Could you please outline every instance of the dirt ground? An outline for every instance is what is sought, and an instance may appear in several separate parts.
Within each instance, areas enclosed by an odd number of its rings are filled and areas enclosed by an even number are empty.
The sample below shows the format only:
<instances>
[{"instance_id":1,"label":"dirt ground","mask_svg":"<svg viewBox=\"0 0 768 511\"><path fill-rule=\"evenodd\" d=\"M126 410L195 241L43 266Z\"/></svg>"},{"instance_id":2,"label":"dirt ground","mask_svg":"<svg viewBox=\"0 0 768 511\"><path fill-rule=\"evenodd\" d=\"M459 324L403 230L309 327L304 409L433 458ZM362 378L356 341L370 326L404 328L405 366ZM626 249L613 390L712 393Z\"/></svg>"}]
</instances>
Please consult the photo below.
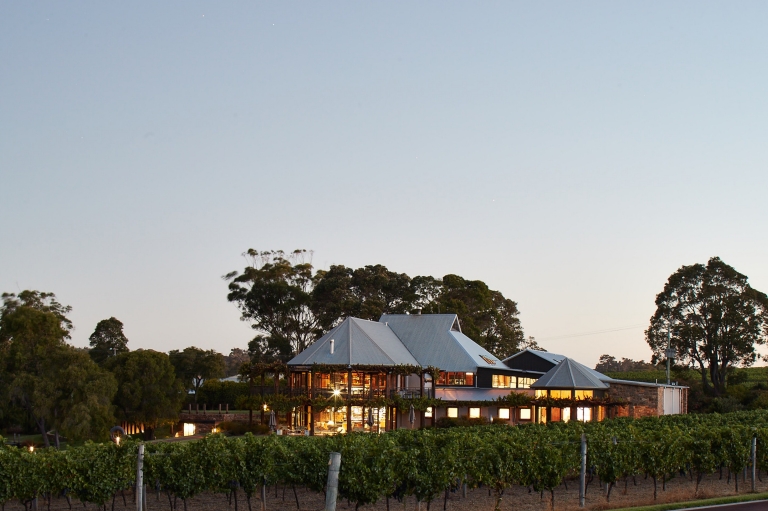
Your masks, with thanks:
<instances>
[{"instance_id":1,"label":"dirt ground","mask_svg":"<svg viewBox=\"0 0 768 511\"><path fill-rule=\"evenodd\" d=\"M676 477L666 483L666 490L662 490L662 481L658 482L657 501L653 501L653 481L639 476L634 482L630 477L626 485L621 481L611 490L610 501L606 500L605 489L595 480L588 485L586 503L587 509L596 511L624 507L744 494L749 493L751 489L750 479L739 478L739 492L736 491L733 477L728 483L726 472L721 480L718 473L704 478L699 487L698 493L694 493L696 483L687 477ZM420 507L413 496L401 503L391 498L388 506L385 498L374 505L360 506L365 511L412 511L420 510L441 511L444 507L448 510L494 510L496 497L485 488L467 490L467 498L462 498L461 491L449 493L447 502L441 497L430 504L421 503ZM291 487L283 488L268 487L266 503L266 509L270 511L323 511L325 496L297 487L295 495ZM551 495L547 492L542 495L521 487L515 487L505 490L499 509L511 511L545 511L551 509ZM187 500L187 511L235 511L235 501L224 494L203 494ZM554 509L560 511L578 510L578 481L570 480L554 490ZM157 495L151 490L147 496L147 510L152 511L172 511L167 494ZM118 494L114 504L115 511L126 511L135 509L132 495L126 492L124 505L122 496ZM50 501L50 510L69 510L70 506L65 498L55 498ZM248 511L248 505L244 494L238 492L237 511ZM5 504L5 511L20 511L25 509L17 500ZM763 474L764 481L757 480L757 492L768 492L768 478ZM337 510L353 510L355 506L344 501L338 501ZM252 511L261 511L261 501L255 496L251 501ZM39 500L38 509L42 511L48 509L48 501ZM72 501L72 510L83 509L77 501ZM184 511L183 501L177 500L177 511ZM84 509L95 509L95 505L89 504ZM106 510L113 509L110 502Z\"/></svg>"}]
</instances>

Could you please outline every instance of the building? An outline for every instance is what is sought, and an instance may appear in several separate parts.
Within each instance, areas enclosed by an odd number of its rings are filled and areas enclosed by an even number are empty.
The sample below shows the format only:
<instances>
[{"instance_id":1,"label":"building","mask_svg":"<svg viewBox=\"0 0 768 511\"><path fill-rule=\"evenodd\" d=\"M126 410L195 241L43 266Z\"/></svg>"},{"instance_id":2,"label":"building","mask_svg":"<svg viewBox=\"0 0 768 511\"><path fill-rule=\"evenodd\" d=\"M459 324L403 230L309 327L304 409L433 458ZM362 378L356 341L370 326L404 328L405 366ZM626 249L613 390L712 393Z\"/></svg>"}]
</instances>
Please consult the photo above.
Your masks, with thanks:
<instances>
[{"instance_id":1,"label":"building","mask_svg":"<svg viewBox=\"0 0 768 511\"><path fill-rule=\"evenodd\" d=\"M659 415L686 412L687 388L615 380L563 356L535 350L525 350L503 361L498 359L462 333L458 317L454 314L384 314L378 322L352 318L347 319L288 362L288 394L301 399L281 420L291 430L305 429L315 435L362 431L376 432L433 425L442 417L465 417L510 424L567 420L602 420L607 417Z\"/></svg>"}]
</instances>

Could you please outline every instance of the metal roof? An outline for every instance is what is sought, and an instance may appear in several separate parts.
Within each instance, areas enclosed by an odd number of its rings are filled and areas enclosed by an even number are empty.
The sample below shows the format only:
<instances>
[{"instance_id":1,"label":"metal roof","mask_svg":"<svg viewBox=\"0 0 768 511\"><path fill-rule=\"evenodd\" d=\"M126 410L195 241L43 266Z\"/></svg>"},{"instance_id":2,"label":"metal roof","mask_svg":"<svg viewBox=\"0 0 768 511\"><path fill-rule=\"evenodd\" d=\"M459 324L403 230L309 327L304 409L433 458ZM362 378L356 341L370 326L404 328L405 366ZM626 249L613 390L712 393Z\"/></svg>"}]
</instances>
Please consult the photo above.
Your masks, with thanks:
<instances>
[{"instance_id":1,"label":"metal roof","mask_svg":"<svg viewBox=\"0 0 768 511\"><path fill-rule=\"evenodd\" d=\"M506 362L526 352L533 354L555 365L556 365L568 357L558 354L526 348L526 349L511 356L503 360ZM578 364L583 369L590 373L593 377L599 379L600 381L607 382L613 381L614 379L571 359L568 359L573 363Z\"/></svg>"},{"instance_id":2,"label":"metal roof","mask_svg":"<svg viewBox=\"0 0 768 511\"><path fill-rule=\"evenodd\" d=\"M339 365L419 365L416 360L389 327L381 323L353 318L347 318L339 325L311 345L287 363L292 366L318 364ZM330 348L331 340L334 340L334 349L332 354Z\"/></svg>"},{"instance_id":3,"label":"metal roof","mask_svg":"<svg viewBox=\"0 0 768 511\"><path fill-rule=\"evenodd\" d=\"M379 320L393 331L422 367L434 366L446 371L475 372L480 368L509 370L501 361L461 332L457 316L453 314L392 314L383 314Z\"/></svg>"},{"instance_id":4,"label":"metal roof","mask_svg":"<svg viewBox=\"0 0 768 511\"><path fill-rule=\"evenodd\" d=\"M586 367L566 357L548 372L531 385L531 388L538 389L566 389L589 390L599 390L608 389L609 386L591 373Z\"/></svg>"}]
</instances>

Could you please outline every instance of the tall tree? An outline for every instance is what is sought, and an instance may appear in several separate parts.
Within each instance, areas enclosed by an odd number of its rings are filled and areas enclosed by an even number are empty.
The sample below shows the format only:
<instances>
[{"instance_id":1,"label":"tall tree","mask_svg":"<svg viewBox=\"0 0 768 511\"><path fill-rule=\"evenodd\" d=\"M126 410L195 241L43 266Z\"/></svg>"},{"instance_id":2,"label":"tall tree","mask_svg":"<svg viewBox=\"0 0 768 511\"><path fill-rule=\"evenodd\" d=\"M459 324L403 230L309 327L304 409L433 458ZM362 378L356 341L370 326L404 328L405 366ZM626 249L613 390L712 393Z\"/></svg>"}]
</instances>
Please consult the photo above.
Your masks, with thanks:
<instances>
[{"instance_id":1,"label":"tall tree","mask_svg":"<svg viewBox=\"0 0 768 511\"><path fill-rule=\"evenodd\" d=\"M214 350L203 350L194 346L186 348L182 351L176 350L169 351L169 360L174 367L176 374L182 381L185 387L195 392L195 402L197 402L197 392L205 380L212 378L219 378L224 375L226 366L224 356Z\"/></svg>"},{"instance_id":2,"label":"tall tree","mask_svg":"<svg viewBox=\"0 0 768 511\"><path fill-rule=\"evenodd\" d=\"M58 304L53 294L34 291L24 291L17 295L4 293L0 321L0 392L6 392L0 401L8 406L18 405L26 411L42 434L45 445L49 445L47 430L54 428L57 440L59 430L74 439L100 438L105 434L105 427L111 420L111 399L114 394L114 381L109 374L102 371L85 355L67 344L71 323L65 316L72 308Z\"/></svg>"},{"instance_id":3,"label":"tall tree","mask_svg":"<svg viewBox=\"0 0 768 511\"><path fill-rule=\"evenodd\" d=\"M242 365L250 361L250 357L248 351L240 348L232 348L229 355L225 356L225 363L226 367L225 374L226 377L234 376L239 374Z\"/></svg>"},{"instance_id":4,"label":"tall tree","mask_svg":"<svg viewBox=\"0 0 768 511\"><path fill-rule=\"evenodd\" d=\"M288 255L281 251L257 251L251 248L245 255L249 263L242 273L232 272L223 278L230 281L228 300L237 304L241 312L241 320L249 321L255 330L289 342L294 354L301 352L322 333L318 320L311 308L311 291L313 287L313 268L311 263L303 261L307 254L305 250L297 250Z\"/></svg>"},{"instance_id":5,"label":"tall tree","mask_svg":"<svg viewBox=\"0 0 768 511\"><path fill-rule=\"evenodd\" d=\"M177 421L185 396L184 386L178 378L167 354L150 350L139 350L123 353L107 360L104 366L114 374L118 386L115 401L119 416L126 421L145 424L145 438L150 440L154 438L154 431L160 425Z\"/></svg>"},{"instance_id":6,"label":"tall tree","mask_svg":"<svg viewBox=\"0 0 768 511\"><path fill-rule=\"evenodd\" d=\"M108 357L117 355L129 351L127 346L128 340L123 332L123 323L114 317L109 317L111 318L99 321L89 339L91 348L89 352L92 359L101 365Z\"/></svg>"},{"instance_id":7,"label":"tall tree","mask_svg":"<svg viewBox=\"0 0 768 511\"><path fill-rule=\"evenodd\" d=\"M224 277L230 281L228 299L240 308L243 320L248 320L259 333L249 345L252 360L284 360L302 351L313 341L348 317L352 316L376 321L383 313L396 314L422 308L427 313L458 313L465 334L499 357L509 356L526 345L516 303L479 281L470 281L456 275L447 275L442 280L427 276L418 276L411 279L408 275L391 271L382 265L371 265L356 269L334 264L329 270L314 272L312 265L304 261L305 251L295 251L290 256L282 252L260 252L250 249L246 254L250 264L242 273L233 272Z\"/></svg>"},{"instance_id":8,"label":"tall tree","mask_svg":"<svg viewBox=\"0 0 768 511\"><path fill-rule=\"evenodd\" d=\"M706 265L698 264L683 266L670 276L662 292L656 296L656 310L646 331L646 340L653 351L655 360L664 359L668 340L682 362L698 369L700 373L704 389L721 396L726 390L728 369L737 365L748 366L754 363L757 357L755 346L765 344L768 337L768 296L750 287L745 275L741 274L717 257L712 257Z\"/></svg>"}]
</instances>

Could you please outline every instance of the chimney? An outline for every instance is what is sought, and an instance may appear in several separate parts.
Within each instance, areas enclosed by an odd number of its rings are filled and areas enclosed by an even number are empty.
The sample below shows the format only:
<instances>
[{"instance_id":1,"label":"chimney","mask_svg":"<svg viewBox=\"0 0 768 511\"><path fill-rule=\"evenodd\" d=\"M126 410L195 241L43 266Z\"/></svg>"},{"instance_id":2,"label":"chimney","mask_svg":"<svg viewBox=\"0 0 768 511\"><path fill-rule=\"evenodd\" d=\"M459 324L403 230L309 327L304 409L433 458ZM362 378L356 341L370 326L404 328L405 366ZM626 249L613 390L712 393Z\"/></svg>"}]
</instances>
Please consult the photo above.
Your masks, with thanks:
<instances>
[{"instance_id":1,"label":"chimney","mask_svg":"<svg viewBox=\"0 0 768 511\"><path fill-rule=\"evenodd\" d=\"M331 339L330 342L330 354L334 354L334 339Z\"/></svg>"}]
</instances>

